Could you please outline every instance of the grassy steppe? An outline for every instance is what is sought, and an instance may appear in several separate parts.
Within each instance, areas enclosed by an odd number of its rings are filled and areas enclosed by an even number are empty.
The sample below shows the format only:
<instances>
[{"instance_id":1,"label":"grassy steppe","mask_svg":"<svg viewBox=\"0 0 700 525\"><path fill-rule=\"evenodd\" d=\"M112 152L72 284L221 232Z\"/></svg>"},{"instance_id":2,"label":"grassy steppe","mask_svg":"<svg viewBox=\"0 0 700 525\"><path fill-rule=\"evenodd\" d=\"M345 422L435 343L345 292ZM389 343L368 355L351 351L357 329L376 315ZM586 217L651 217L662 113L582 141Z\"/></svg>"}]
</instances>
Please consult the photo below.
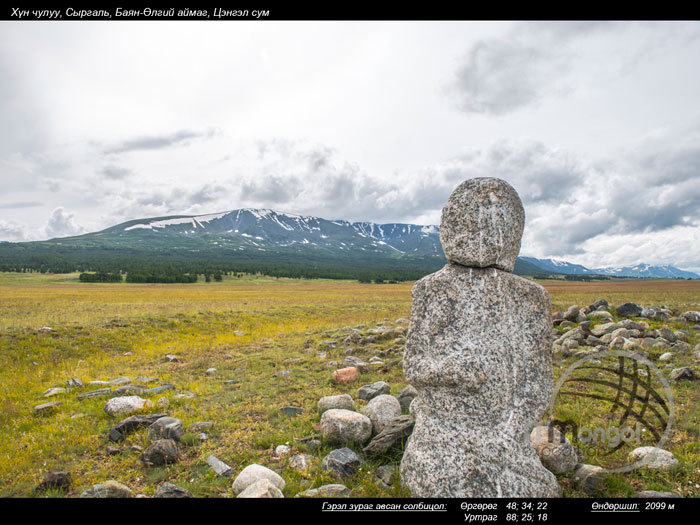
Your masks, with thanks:
<instances>
[{"instance_id":1,"label":"grassy steppe","mask_svg":"<svg viewBox=\"0 0 700 525\"><path fill-rule=\"evenodd\" d=\"M204 460L209 454L219 457L238 471L254 461L279 471L287 482L284 494L289 497L304 489L336 481L320 469L321 460L333 447L325 445L319 450L310 452L299 438L319 435L316 403L321 396L347 392L357 401L358 387L382 379L391 385L393 395L406 385L400 365L401 348L390 341L358 348L355 355L365 359L381 354L386 365L361 376L359 382L345 386L332 384L330 359L341 363L345 356L342 340L352 327L374 328L378 322L410 316L410 283L388 285L360 284L355 282L249 277L218 282L176 285L80 284L76 275L0 274L0 496L30 496L47 471L66 469L73 474L73 496L101 481L114 478L138 493L150 495L166 480L187 488L197 496L233 497L230 480L216 476ZM129 435L116 456L105 453L109 428L118 422L103 411L106 398L76 400L77 391L46 399L41 394L75 376L84 382L122 377L153 376L159 380L150 386L169 383L177 388L162 394L170 400L167 412L187 425L197 421L215 422L207 441L185 448L181 461L172 466L144 468L131 446L147 447L145 430ZM664 473L641 471L609 477L604 494L625 497L642 488L670 490L689 496L700 494L700 387L696 382L674 386L677 420L669 448L681 462L680 468ZM615 305L630 300L642 304L664 304L684 310L700 308L700 283L691 281L632 281L587 283L543 282L551 293L553 310L563 310L571 304L587 305L602 297ZM400 461L400 450L369 461L347 484L354 496L407 496L396 481L390 490L376 485L375 467ZM288 442L293 453L306 452L315 457L310 469L302 473L288 467L286 458L275 459L274 447ZM33 415L33 406L54 399L63 403L55 412L41 416ZM303 407L303 415L291 419L279 411L285 404ZM581 496L565 476L561 480L566 496ZM555 379L573 358L555 362ZM336 336L338 348L327 348L322 342ZM164 361L166 352L179 356L180 362ZM175 398L184 391L196 394L191 398ZM41 326L53 327L50 333L38 333ZM204 374L209 367L218 369L214 376ZM678 360L692 365L692 355ZM50 490L35 495L59 496Z\"/></svg>"}]
</instances>

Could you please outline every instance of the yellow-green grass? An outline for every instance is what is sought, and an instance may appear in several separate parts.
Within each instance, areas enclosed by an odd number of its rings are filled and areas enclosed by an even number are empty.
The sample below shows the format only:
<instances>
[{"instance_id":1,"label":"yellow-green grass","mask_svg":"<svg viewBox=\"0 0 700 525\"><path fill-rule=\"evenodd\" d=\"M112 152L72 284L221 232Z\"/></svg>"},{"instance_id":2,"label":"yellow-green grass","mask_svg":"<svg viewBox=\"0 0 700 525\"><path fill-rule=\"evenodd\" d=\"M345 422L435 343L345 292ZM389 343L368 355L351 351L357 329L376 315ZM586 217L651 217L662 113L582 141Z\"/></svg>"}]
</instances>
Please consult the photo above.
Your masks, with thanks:
<instances>
[{"instance_id":1,"label":"yellow-green grass","mask_svg":"<svg viewBox=\"0 0 700 525\"><path fill-rule=\"evenodd\" d=\"M32 492L47 471L65 469L73 474L73 496L107 478L120 481L139 493L151 495L165 479L189 489L197 496L232 497L231 480L217 477L204 461L209 454L219 457L238 472L249 463L260 463L280 471L287 482L286 496L336 480L320 469L321 460L334 446L326 445L312 452L298 438L319 435L317 401L322 396L347 392L357 401L357 387L382 379L391 385L393 395L406 385L400 365L400 347L390 341L357 349L357 355L365 359L394 348L385 359L387 366L362 375L358 382L347 385L332 384L329 360L343 361L347 344L333 349L320 346L325 339L357 325L375 326L377 322L410 316L410 283L378 285L357 282L280 279L247 276L220 282L174 285L79 284L75 275L0 274L0 496L63 496L56 491ZM187 425L197 421L214 421L209 441L185 448L181 462L165 467L144 467L130 445L147 446L146 431L135 432L119 445L120 455L106 455L108 429L117 422L103 411L106 398L78 401L75 391L46 400L41 393L74 377L84 380L107 380L122 376L155 376L158 384L171 383L178 388L163 395L171 401L167 412ZM697 382L674 387L677 403L677 421L669 448L681 461L681 468L669 473L636 472L612 477L606 494L626 496L641 486L697 495L700 469L698 391ZM619 283L610 293L596 283L542 283L550 290L555 311L573 304L587 305L602 297L615 304L629 300L645 304L666 304L697 309L700 286L673 281ZM358 474L346 482L353 496L407 496L396 481L390 490L380 488L373 477L376 466L399 462L400 450L369 461ZM288 441L293 453L306 452L315 457L310 470L300 474L287 466L288 459L274 459L273 448ZM45 416L32 415L34 405L56 399L64 403L54 412ZM287 404L302 407L304 414L293 419L278 410ZM563 476L562 481L567 497L580 495ZM193 399L175 399L176 392L194 392ZM567 363L556 361L554 370L555 380ZM165 353L177 354L181 362L165 362ZM37 333L41 326L52 326L51 333ZM212 366L219 371L212 377L204 373Z\"/></svg>"}]
</instances>

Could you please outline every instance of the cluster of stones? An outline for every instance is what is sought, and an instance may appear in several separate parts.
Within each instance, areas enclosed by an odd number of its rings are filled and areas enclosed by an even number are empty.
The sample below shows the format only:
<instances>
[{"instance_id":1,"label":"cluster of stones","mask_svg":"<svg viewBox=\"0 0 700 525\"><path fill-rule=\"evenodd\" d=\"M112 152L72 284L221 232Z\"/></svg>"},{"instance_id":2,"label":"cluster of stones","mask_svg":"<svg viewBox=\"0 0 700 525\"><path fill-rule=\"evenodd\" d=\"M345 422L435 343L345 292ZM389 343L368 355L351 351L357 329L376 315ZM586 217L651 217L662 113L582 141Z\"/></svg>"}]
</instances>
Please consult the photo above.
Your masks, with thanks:
<instances>
[{"instance_id":1,"label":"cluster of stones","mask_svg":"<svg viewBox=\"0 0 700 525\"><path fill-rule=\"evenodd\" d=\"M554 355L582 357L606 350L621 350L634 352L648 358L651 351L666 368L671 369L670 378L675 381L693 379L698 376L692 367L675 368L667 361L672 361L676 356L693 354L694 358L700 358L700 343L693 347L690 342L700 328L700 313L695 311L678 312L664 306L643 306L633 303L625 303L615 308L604 299L600 299L588 307L571 306L564 312L557 312L554 316L552 333L555 338L552 348ZM673 324L684 327L674 330L666 326L659 328L650 328L651 321L657 326L661 323Z\"/></svg>"},{"instance_id":2,"label":"cluster of stones","mask_svg":"<svg viewBox=\"0 0 700 525\"><path fill-rule=\"evenodd\" d=\"M115 417L132 414L149 408L155 404L161 408L167 408L170 402L164 394L177 389L171 384L162 384L155 386L148 385L157 382L157 378L153 377L140 376L135 378L125 376L109 380L95 380L84 382L78 378L71 378L59 386L48 388L43 394L43 398L53 398L67 395L74 391L78 391L74 398L81 401L98 398L111 398L105 406L105 410L110 416ZM62 405L62 401L58 400L42 403L35 406L33 410L35 414L46 414L55 410ZM188 398L193 394L186 392L181 392L173 395L174 399ZM150 397L161 396L154 402L141 396Z\"/></svg>"},{"instance_id":3,"label":"cluster of stones","mask_svg":"<svg viewBox=\"0 0 700 525\"><path fill-rule=\"evenodd\" d=\"M416 393L413 387L407 386L395 396L390 395L391 387L384 380L359 387L357 394L358 402L367 402L358 411L355 400L348 394L325 396L319 400L320 428L323 441L332 445L343 445L325 456L321 466L322 470L329 471L342 481L352 477L365 463L364 457L376 456L385 452L394 447L400 447L407 441L413 429L414 422L411 416L401 414L407 411ZM389 488L394 474L397 470L396 465L383 465L374 472L380 487ZM363 447L360 455L348 447Z\"/></svg>"},{"instance_id":4,"label":"cluster of stones","mask_svg":"<svg viewBox=\"0 0 700 525\"><path fill-rule=\"evenodd\" d=\"M536 426L531 433L531 439L543 465L554 474L559 475L570 474L576 488L590 494L594 494L602 488L608 471L599 466L582 463L580 453L557 428L546 426ZM636 448L629 453L628 461L632 464L652 470L666 470L680 464L672 453L661 448L646 446ZM638 497L679 497L675 494L653 491L640 491L633 496Z\"/></svg>"},{"instance_id":5,"label":"cluster of stones","mask_svg":"<svg viewBox=\"0 0 700 525\"><path fill-rule=\"evenodd\" d=\"M335 369L332 373L332 379L335 383L342 384L355 382L359 379L361 374L369 373L374 370L384 371L393 366L399 365L404 348L406 327L410 321L405 318L400 318L392 323L388 318L378 322L374 328L368 328L364 325L343 328L336 330L329 330L322 335L327 337L318 343L316 354L319 358L326 361L326 366ZM307 350L312 351L313 340L308 340L306 344Z\"/></svg>"}]
</instances>

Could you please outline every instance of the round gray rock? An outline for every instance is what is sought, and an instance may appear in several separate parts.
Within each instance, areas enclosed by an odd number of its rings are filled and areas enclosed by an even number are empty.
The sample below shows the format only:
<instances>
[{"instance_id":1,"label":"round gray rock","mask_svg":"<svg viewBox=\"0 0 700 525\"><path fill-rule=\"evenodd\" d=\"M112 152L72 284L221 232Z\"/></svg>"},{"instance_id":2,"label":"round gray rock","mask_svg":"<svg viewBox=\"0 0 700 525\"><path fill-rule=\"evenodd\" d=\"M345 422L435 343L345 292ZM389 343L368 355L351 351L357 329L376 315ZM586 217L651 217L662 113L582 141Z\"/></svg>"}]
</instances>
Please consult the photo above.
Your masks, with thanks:
<instances>
[{"instance_id":1,"label":"round gray rock","mask_svg":"<svg viewBox=\"0 0 700 525\"><path fill-rule=\"evenodd\" d=\"M145 450L143 451L141 459L145 465L152 466L160 466L177 462L179 459L179 449L176 441L169 439L162 439L156 441Z\"/></svg>"},{"instance_id":2,"label":"round gray rock","mask_svg":"<svg viewBox=\"0 0 700 525\"><path fill-rule=\"evenodd\" d=\"M259 481L265 479L269 481L281 491L285 486L285 481L279 474L268 468L258 464L251 464L243 469L239 475L235 479L232 486L234 492L238 494L242 492L250 486Z\"/></svg>"},{"instance_id":3,"label":"round gray rock","mask_svg":"<svg viewBox=\"0 0 700 525\"><path fill-rule=\"evenodd\" d=\"M576 467L578 460L575 450L567 438L556 428L547 426L537 426L532 431L530 437L533 444L543 465L554 474L562 474L571 471Z\"/></svg>"},{"instance_id":4,"label":"round gray rock","mask_svg":"<svg viewBox=\"0 0 700 525\"><path fill-rule=\"evenodd\" d=\"M363 386L358 389L358 398L368 401L380 395L385 394L389 394L391 390L390 385L383 381L378 381L372 384Z\"/></svg>"},{"instance_id":5,"label":"round gray rock","mask_svg":"<svg viewBox=\"0 0 700 525\"><path fill-rule=\"evenodd\" d=\"M372 398L369 402L362 410L364 414L368 416L372 424L373 431L377 434L381 432L390 421L401 415L401 407L399 401L393 396L386 394Z\"/></svg>"},{"instance_id":6,"label":"round gray rock","mask_svg":"<svg viewBox=\"0 0 700 525\"><path fill-rule=\"evenodd\" d=\"M447 260L453 263L471 267L493 267L512 272L519 252L524 226L525 215L522 203L516 191L506 181L495 178L484 177L466 180L453 191L442 211L440 227L440 238Z\"/></svg>"},{"instance_id":7,"label":"round gray rock","mask_svg":"<svg viewBox=\"0 0 700 525\"><path fill-rule=\"evenodd\" d=\"M331 409L323 413L320 424L322 436L325 441L338 444L349 443L361 444L367 441L371 437L372 431L372 422L369 417L359 413L343 409Z\"/></svg>"},{"instance_id":8,"label":"round gray rock","mask_svg":"<svg viewBox=\"0 0 700 525\"><path fill-rule=\"evenodd\" d=\"M350 449L345 447L340 449L333 450L323 459L321 468L325 471L329 471L333 473L342 480L344 480L354 475L362 461L358 455Z\"/></svg>"},{"instance_id":9,"label":"round gray rock","mask_svg":"<svg viewBox=\"0 0 700 525\"><path fill-rule=\"evenodd\" d=\"M574 472L573 480L576 487L588 493L594 492L601 488L601 487L606 475L605 471L602 467L586 464L580 464Z\"/></svg>"},{"instance_id":10,"label":"round gray rock","mask_svg":"<svg viewBox=\"0 0 700 525\"><path fill-rule=\"evenodd\" d=\"M352 398L349 394L339 394L341 395L326 396L321 398L318 403L318 410L321 415L326 411L333 409L344 409L354 411L355 409L355 404Z\"/></svg>"},{"instance_id":11,"label":"round gray rock","mask_svg":"<svg viewBox=\"0 0 700 525\"><path fill-rule=\"evenodd\" d=\"M678 460L674 456L671 452L665 450L657 447L646 446L644 447L638 447L631 451L628 458L630 462L635 463L641 461L643 466L649 469L657 469L664 470L675 466L679 464Z\"/></svg>"},{"instance_id":12,"label":"round gray rock","mask_svg":"<svg viewBox=\"0 0 700 525\"><path fill-rule=\"evenodd\" d=\"M411 385L409 385L404 388L400 390L396 397L400 404L403 413L409 410L410 405L413 400L418 394L417 390Z\"/></svg>"},{"instance_id":13,"label":"round gray rock","mask_svg":"<svg viewBox=\"0 0 700 525\"><path fill-rule=\"evenodd\" d=\"M284 498L282 491L271 481L267 478L263 478L251 484L238 495L237 498Z\"/></svg>"}]
</instances>

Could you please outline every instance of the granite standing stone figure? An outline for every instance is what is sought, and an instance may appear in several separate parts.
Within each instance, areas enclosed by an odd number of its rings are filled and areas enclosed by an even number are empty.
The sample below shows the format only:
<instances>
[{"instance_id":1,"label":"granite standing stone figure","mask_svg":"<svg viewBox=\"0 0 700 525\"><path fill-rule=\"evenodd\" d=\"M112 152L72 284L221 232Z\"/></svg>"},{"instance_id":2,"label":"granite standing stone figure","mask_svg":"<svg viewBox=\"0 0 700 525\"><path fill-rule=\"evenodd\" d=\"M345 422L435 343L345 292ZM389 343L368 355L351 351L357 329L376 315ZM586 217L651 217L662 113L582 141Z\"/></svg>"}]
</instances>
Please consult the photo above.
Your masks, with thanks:
<instances>
[{"instance_id":1,"label":"granite standing stone figure","mask_svg":"<svg viewBox=\"0 0 700 525\"><path fill-rule=\"evenodd\" d=\"M553 387L550 347L551 316L549 295L542 286L512 274L524 227L524 210L518 195L507 182L495 178L476 178L465 181L454 190L442 212L440 238L449 264L418 281L412 291L412 311L403 365L406 379L419 391L410 408L416 424L401 463L401 480L414 497L555 497L560 495L560 488L553 474L543 467L530 440L530 433L546 409Z\"/></svg>"}]
</instances>

